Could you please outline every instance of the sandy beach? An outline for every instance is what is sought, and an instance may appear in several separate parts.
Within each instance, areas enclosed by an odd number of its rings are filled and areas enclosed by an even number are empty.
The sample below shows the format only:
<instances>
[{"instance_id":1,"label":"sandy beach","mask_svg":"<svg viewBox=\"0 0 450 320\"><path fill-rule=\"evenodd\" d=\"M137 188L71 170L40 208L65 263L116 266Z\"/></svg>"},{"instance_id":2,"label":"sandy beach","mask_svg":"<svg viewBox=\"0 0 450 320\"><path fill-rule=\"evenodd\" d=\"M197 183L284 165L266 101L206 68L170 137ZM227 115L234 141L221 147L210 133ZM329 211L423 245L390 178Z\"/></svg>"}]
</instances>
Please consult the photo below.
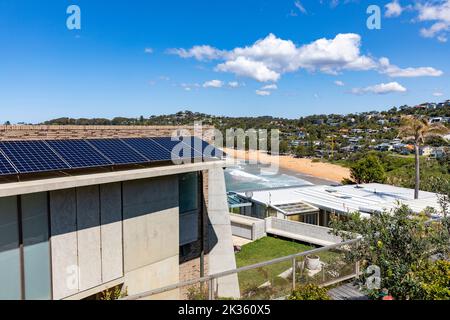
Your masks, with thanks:
<instances>
[{"instance_id":1,"label":"sandy beach","mask_svg":"<svg viewBox=\"0 0 450 320\"><path fill-rule=\"evenodd\" d=\"M345 178L350 178L350 169L337 165L319 162L314 162L310 159L296 158L289 156L272 156L260 151L254 151L252 152L240 150L235 150L224 148L224 152L233 157L242 160L255 160L265 164L276 164L278 162L280 167L289 170L319 178L328 180L339 183Z\"/></svg>"}]
</instances>

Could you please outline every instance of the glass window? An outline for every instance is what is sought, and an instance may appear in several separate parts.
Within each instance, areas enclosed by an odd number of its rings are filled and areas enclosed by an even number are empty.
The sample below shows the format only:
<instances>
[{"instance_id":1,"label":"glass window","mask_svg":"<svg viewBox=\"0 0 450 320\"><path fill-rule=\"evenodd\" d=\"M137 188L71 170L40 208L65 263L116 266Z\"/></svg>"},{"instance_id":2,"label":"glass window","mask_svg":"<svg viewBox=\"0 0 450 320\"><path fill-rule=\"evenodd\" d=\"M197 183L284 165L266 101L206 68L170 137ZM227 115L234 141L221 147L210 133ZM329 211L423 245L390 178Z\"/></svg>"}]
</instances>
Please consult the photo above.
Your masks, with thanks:
<instances>
[{"instance_id":1,"label":"glass window","mask_svg":"<svg viewBox=\"0 0 450 320\"><path fill-rule=\"evenodd\" d=\"M179 233L179 240L181 246L198 240L198 230L199 206L198 173L190 173L188 174L179 175L179 210L180 214L179 225L180 226Z\"/></svg>"},{"instance_id":2,"label":"glass window","mask_svg":"<svg viewBox=\"0 0 450 320\"><path fill-rule=\"evenodd\" d=\"M198 175L195 171L195 173L191 173L180 175L179 180L179 209L180 213L183 213L195 210L197 210L199 205L198 190Z\"/></svg>"},{"instance_id":3,"label":"glass window","mask_svg":"<svg viewBox=\"0 0 450 320\"><path fill-rule=\"evenodd\" d=\"M0 300L7 300L5 299L16 300L21 299L20 261L18 221L17 202L17 197L7 197L5 198L0 198L0 287Z\"/></svg>"},{"instance_id":4,"label":"glass window","mask_svg":"<svg viewBox=\"0 0 450 320\"><path fill-rule=\"evenodd\" d=\"M25 299L39 300L44 299L51 299L50 261L49 242L48 212L47 193L36 193L38 194L23 195L21 198L22 214L22 222L24 253L25 294Z\"/></svg>"}]
</instances>

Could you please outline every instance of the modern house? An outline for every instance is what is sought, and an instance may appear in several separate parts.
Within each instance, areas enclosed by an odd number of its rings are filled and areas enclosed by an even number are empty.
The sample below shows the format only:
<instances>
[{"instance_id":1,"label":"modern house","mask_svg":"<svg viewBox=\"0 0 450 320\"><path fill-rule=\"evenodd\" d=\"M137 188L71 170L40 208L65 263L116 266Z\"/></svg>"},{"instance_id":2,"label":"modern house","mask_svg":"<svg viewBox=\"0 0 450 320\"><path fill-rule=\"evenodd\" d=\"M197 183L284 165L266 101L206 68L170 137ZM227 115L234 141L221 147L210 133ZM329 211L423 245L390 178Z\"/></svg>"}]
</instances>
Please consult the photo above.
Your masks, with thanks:
<instances>
[{"instance_id":1,"label":"modern house","mask_svg":"<svg viewBox=\"0 0 450 320\"><path fill-rule=\"evenodd\" d=\"M373 214L384 211L391 211L401 204L407 205L414 213L419 213L428 208L433 208L438 214L441 210L439 205L438 194L421 191L419 200L414 200L414 190L381 184L364 184L362 185L330 186L308 186L237 193L233 197L239 196L242 203L252 203L252 207L242 206L240 213L246 215L261 219L272 217L322 226L328 226L332 215L342 216L345 220L345 216L351 213L358 212L364 217L369 217Z\"/></svg>"},{"instance_id":2,"label":"modern house","mask_svg":"<svg viewBox=\"0 0 450 320\"><path fill-rule=\"evenodd\" d=\"M0 233L0 299L79 299L90 298L110 288L119 288L129 296L202 276L236 268L232 242L223 169L226 165L219 151L197 138L187 137L177 139L160 136L169 134L167 128L134 128L88 127L83 128L24 127L0 130ZM239 288L236 275L218 280L217 289L221 297L239 297ZM181 299L186 292L177 289L151 298L159 299ZM147 138L140 137L146 131Z\"/></svg>"}]
</instances>

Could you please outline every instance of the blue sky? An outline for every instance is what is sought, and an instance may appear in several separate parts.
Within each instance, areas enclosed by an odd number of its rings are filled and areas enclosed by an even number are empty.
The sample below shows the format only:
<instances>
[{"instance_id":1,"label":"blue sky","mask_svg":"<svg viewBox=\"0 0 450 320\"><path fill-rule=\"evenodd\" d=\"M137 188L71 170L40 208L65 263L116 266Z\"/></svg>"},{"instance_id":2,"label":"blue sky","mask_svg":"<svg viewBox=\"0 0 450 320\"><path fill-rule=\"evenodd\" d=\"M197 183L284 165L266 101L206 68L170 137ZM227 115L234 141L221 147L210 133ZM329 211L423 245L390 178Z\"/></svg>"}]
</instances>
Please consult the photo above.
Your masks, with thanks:
<instances>
[{"instance_id":1,"label":"blue sky","mask_svg":"<svg viewBox=\"0 0 450 320\"><path fill-rule=\"evenodd\" d=\"M0 122L38 122L62 116L81 117L147 116L189 110L219 115L247 116L270 115L294 118L316 113L344 113L386 109L392 106L450 99L450 43L446 40L450 32L450 0L428 1L377 1L381 11L381 30L369 30L366 25L368 7L372 1L330 0L276 1L233 0L225 1L111 1L79 0L64 1L0 0ZM70 30L66 27L67 7L74 4L81 8L81 30Z\"/></svg>"}]
</instances>

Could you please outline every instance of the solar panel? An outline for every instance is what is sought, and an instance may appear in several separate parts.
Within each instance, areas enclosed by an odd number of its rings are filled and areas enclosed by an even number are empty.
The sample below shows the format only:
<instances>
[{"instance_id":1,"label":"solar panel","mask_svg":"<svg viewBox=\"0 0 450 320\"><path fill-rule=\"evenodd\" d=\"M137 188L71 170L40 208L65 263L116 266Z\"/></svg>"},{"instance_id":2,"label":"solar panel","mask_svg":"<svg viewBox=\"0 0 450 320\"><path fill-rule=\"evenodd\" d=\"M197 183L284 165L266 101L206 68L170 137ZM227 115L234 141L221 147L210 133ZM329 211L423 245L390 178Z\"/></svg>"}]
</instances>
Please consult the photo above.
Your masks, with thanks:
<instances>
[{"instance_id":1,"label":"solar panel","mask_svg":"<svg viewBox=\"0 0 450 320\"><path fill-rule=\"evenodd\" d=\"M84 168L104 166L112 165L112 162L110 161L93 148L90 144L83 140L52 140L47 142L56 152L60 154L65 161L74 169L80 168Z\"/></svg>"},{"instance_id":2,"label":"solar panel","mask_svg":"<svg viewBox=\"0 0 450 320\"><path fill-rule=\"evenodd\" d=\"M223 156L223 152L217 148L216 148L211 144L197 137L191 137L190 141L191 145L194 149L202 154L204 158L220 158Z\"/></svg>"},{"instance_id":3,"label":"solar panel","mask_svg":"<svg viewBox=\"0 0 450 320\"><path fill-rule=\"evenodd\" d=\"M0 143L0 148L15 166L20 173L25 173L40 172L60 170L70 169L69 165L67 164L42 141L6 141Z\"/></svg>"},{"instance_id":4,"label":"solar panel","mask_svg":"<svg viewBox=\"0 0 450 320\"><path fill-rule=\"evenodd\" d=\"M156 142L151 139L145 138L129 138L121 140L125 142L125 143L136 150L147 158L151 161L168 161L172 159L171 155L171 151L163 147Z\"/></svg>"},{"instance_id":5,"label":"solar panel","mask_svg":"<svg viewBox=\"0 0 450 320\"><path fill-rule=\"evenodd\" d=\"M130 147L126 143L119 139L94 139L90 140L87 140L89 144L93 145L95 148L109 159L116 165L144 163L149 161L145 157L141 155Z\"/></svg>"},{"instance_id":6,"label":"solar panel","mask_svg":"<svg viewBox=\"0 0 450 320\"><path fill-rule=\"evenodd\" d=\"M175 140L169 137L160 137L156 138L152 138L155 142L171 152L173 156L173 159L185 159L200 158L202 157L201 153L196 152L189 144L185 144L182 140Z\"/></svg>"},{"instance_id":7,"label":"solar panel","mask_svg":"<svg viewBox=\"0 0 450 320\"><path fill-rule=\"evenodd\" d=\"M220 157L223 152L197 137L183 137L179 139L173 139L169 137L151 138L102 139L82 140L58 140L36 141L8 141L0 142L0 175L22 174L86 168L114 165L141 164L153 162L174 160L177 165L176 160L197 159L216 157Z\"/></svg>"},{"instance_id":8,"label":"solar panel","mask_svg":"<svg viewBox=\"0 0 450 320\"><path fill-rule=\"evenodd\" d=\"M6 175L17 174L17 172L14 168L2 154L0 152L0 175Z\"/></svg>"}]
</instances>

